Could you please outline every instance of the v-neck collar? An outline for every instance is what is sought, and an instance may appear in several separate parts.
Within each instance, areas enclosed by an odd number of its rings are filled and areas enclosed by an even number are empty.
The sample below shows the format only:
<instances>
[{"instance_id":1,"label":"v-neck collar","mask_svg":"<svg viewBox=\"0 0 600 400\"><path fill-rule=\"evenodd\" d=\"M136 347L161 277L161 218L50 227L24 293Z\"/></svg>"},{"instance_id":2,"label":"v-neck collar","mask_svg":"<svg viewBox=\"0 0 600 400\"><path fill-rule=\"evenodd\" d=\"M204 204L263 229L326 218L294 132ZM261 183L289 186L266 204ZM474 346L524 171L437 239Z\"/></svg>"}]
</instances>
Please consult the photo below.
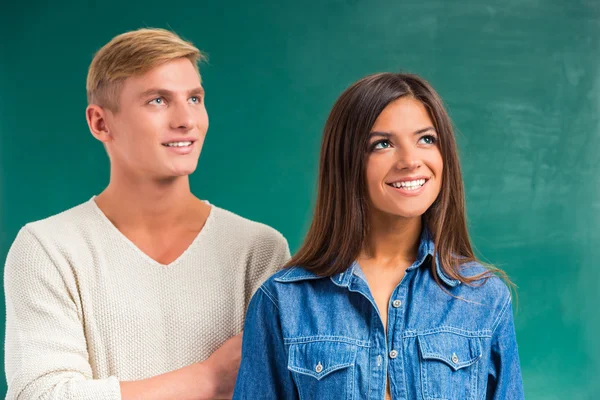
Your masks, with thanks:
<instances>
[{"instance_id":1,"label":"v-neck collar","mask_svg":"<svg viewBox=\"0 0 600 400\"><path fill-rule=\"evenodd\" d=\"M143 258L148 262L153 265L164 268L170 268L176 266L197 244L206 233L205 232L210 228L217 207L211 204L207 201L204 202L210 205L210 211L203 227L188 247L173 261L167 264L163 264L151 257L143 251L132 241L117 228L104 213L97 204L95 200L96 196L93 196L89 201L90 205L100 217L116 234L118 236Z\"/></svg>"}]
</instances>

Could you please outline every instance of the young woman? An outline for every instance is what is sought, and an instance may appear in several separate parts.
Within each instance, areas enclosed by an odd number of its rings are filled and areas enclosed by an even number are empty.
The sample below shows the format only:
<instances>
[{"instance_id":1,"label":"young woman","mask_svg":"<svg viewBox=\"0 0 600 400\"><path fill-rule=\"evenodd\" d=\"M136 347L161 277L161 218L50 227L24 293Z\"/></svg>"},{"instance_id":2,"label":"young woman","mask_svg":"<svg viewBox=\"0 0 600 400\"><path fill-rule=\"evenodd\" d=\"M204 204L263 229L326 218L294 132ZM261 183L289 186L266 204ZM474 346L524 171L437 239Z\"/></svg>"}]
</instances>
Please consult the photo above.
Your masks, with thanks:
<instances>
[{"instance_id":1,"label":"young woman","mask_svg":"<svg viewBox=\"0 0 600 400\"><path fill-rule=\"evenodd\" d=\"M303 246L282 271L275 274L256 292L249 306L243 340L242 361L233 399L461 399L523 399L521 375L512 315L510 290L498 276L506 277L500 270L484 267L476 261L466 229L463 184L451 122L439 96L427 82L415 75L384 73L366 77L348 88L336 102L325 126L321 152L316 212Z\"/></svg>"}]
</instances>

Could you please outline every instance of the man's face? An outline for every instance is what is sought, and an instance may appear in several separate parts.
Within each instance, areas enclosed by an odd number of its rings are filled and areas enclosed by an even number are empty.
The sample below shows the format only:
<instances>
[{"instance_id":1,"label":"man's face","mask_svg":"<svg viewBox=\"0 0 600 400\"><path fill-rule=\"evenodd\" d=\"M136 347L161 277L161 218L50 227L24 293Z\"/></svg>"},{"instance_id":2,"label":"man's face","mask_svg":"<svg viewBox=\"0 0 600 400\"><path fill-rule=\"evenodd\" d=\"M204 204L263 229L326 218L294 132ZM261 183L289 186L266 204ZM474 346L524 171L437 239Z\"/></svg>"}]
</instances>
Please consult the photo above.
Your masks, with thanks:
<instances>
[{"instance_id":1,"label":"man's face","mask_svg":"<svg viewBox=\"0 0 600 400\"><path fill-rule=\"evenodd\" d=\"M191 61L185 58L181 58L159 65L142 75L129 77L124 81L119 99L119 112L106 111L106 123L111 139L105 142L110 159L113 172L122 173L134 178L149 178L155 180L168 180L193 173L196 167L208 127L208 118L204 103L204 91L201 85L199 76Z\"/></svg>"}]
</instances>

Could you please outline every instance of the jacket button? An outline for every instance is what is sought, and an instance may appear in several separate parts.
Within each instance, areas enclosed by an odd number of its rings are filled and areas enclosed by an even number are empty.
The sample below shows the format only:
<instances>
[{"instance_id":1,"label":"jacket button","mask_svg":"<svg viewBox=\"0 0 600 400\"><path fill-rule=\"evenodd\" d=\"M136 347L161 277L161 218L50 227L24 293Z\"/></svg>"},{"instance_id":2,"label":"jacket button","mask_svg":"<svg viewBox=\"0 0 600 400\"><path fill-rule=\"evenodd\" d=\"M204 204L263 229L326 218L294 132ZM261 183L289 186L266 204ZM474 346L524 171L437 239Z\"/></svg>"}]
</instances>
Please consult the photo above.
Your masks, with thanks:
<instances>
[{"instance_id":1,"label":"jacket button","mask_svg":"<svg viewBox=\"0 0 600 400\"><path fill-rule=\"evenodd\" d=\"M318 373L322 372L323 368L323 367L320 362L319 362L316 367L315 370Z\"/></svg>"},{"instance_id":2,"label":"jacket button","mask_svg":"<svg viewBox=\"0 0 600 400\"><path fill-rule=\"evenodd\" d=\"M398 352L396 350L392 350L389 354L389 356L391 359L395 359L398 355Z\"/></svg>"},{"instance_id":3,"label":"jacket button","mask_svg":"<svg viewBox=\"0 0 600 400\"><path fill-rule=\"evenodd\" d=\"M451 358L451 359L454 364L458 364L459 360L458 356L457 356L454 352Z\"/></svg>"},{"instance_id":4,"label":"jacket button","mask_svg":"<svg viewBox=\"0 0 600 400\"><path fill-rule=\"evenodd\" d=\"M392 302L392 306L395 308L399 308L402 304L403 303L399 300L395 300Z\"/></svg>"}]
</instances>

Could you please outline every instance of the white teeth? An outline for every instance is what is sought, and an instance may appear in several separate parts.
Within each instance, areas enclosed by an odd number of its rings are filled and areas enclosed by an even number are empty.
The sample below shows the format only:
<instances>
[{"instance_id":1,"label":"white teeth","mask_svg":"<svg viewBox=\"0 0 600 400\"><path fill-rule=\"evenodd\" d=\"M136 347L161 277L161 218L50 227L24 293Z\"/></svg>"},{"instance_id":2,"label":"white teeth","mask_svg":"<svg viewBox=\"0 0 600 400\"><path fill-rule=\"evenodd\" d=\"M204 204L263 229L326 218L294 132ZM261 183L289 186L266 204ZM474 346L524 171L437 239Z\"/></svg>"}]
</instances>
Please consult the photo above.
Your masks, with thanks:
<instances>
[{"instance_id":1,"label":"white teeth","mask_svg":"<svg viewBox=\"0 0 600 400\"><path fill-rule=\"evenodd\" d=\"M409 181L397 182L393 182L391 185L395 188L403 188L409 190L414 190L423 186L426 181L425 179L421 179L417 180Z\"/></svg>"},{"instance_id":2,"label":"white teeth","mask_svg":"<svg viewBox=\"0 0 600 400\"><path fill-rule=\"evenodd\" d=\"M189 146L193 143L190 141L186 141L184 142L174 142L166 143L165 145L169 147L184 147Z\"/></svg>"}]
</instances>

